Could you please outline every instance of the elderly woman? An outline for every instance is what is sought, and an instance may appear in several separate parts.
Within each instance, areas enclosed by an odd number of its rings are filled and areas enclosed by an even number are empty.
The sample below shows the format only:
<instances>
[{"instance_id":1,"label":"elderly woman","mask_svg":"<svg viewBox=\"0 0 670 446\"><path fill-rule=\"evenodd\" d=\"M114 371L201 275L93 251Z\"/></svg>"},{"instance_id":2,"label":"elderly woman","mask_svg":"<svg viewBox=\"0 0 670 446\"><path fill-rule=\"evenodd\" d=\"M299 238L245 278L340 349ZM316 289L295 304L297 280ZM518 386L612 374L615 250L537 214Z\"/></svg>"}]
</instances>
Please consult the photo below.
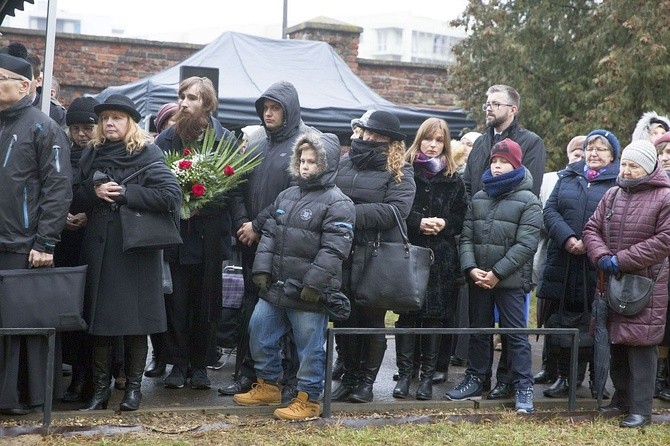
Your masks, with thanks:
<instances>
[{"instance_id":1,"label":"elderly woman","mask_svg":"<svg viewBox=\"0 0 670 446\"><path fill-rule=\"evenodd\" d=\"M89 333L93 335L93 369L94 395L83 410L106 409L110 395L110 378L114 337L123 335L124 341L126 384L125 393L120 405L121 411L138 410L141 399L140 387L147 355L147 334L162 332L167 328L162 287L162 267L160 250L124 254L122 247L122 228L118 209L122 206L159 212L178 211L181 198L180 188L173 174L163 162L163 153L137 123L141 117L131 100L124 95L114 94L93 108L100 119L91 149L83 154L75 180L73 207L78 212L86 212L89 218L84 237L82 256L83 263L88 264L85 307L85 316L89 325ZM126 184L120 185L123 180L147 165L152 165Z\"/></svg>"},{"instance_id":2,"label":"elderly woman","mask_svg":"<svg viewBox=\"0 0 670 446\"><path fill-rule=\"evenodd\" d=\"M393 206L397 209L403 221L408 217L415 194L415 184L412 166L405 161L405 135L400 132L400 122L396 116L386 111L374 111L363 126L363 138L351 140L351 151L341 159L336 184L355 203L356 219L354 234L354 245L360 249L375 239L379 231L384 241L400 242L401 238L395 220ZM336 401L369 402L373 399L373 386L386 350L386 339L384 335L347 335L340 338L340 354L343 358L345 370L340 387L333 392L332 399ZM365 265L353 265L345 263L342 288L345 294L351 298L351 314L348 320L337 324L341 327L357 327L384 328L386 310L361 306L355 300L357 284L351 281L351 270L357 269L362 270Z\"/></svg>"},{"instance_id":3,"label":"elderly woman","mask_svg":"<svg viewBox=\"0 0 670 446\"><path fill-rule=\"evenodd\" d=\"M628 145L621 154L620 172L617 178L617 187L612 188L606 193L584 228L583 235L588 256L592 263L609 275L624 273L640 275L655 279L652 296L646 306L639 313L629 316L619 314L610 309L607 316L607 326L611 348L610 374L615 390L611 404L600 409L609 412L623 412L628 414L620 423L620 427L642 427L651 421L655 373L658 354L656 346L663 340L668 300L668 264L666 259L670 254L670 180L657 161L657 151L650 141L638 140Z\"/></svg>"},{"instance_id":4,"label":"elderly woman","mask_svg":"<svg viewBox=\"0 0 670 446\"><path fill-rule=\"evenodd\" d=\"M552 309L546 313L557 313L561 300L566 311L577 313L584 312L584 299L587 299L587 308L590 310L595 289L596 279L595 269L589 264L582 236L584 224L590 218L606 191L614 185L619 171L619 166L615 162L618 158L620 146L617 137L608 130L598 129L589 133L583 143L585 159L567 165L565 169L558 173L558 181L544 207L544 223L549 239L546 260L541 282L536 297L549 300ZM566 397L568 392L569 351L549 351L550 361L558 364L558 378L549 388L544 391L544 395L551 398ZM580 369L585 370L586 364L582 357Z\"/></svg>"}]
</instances>

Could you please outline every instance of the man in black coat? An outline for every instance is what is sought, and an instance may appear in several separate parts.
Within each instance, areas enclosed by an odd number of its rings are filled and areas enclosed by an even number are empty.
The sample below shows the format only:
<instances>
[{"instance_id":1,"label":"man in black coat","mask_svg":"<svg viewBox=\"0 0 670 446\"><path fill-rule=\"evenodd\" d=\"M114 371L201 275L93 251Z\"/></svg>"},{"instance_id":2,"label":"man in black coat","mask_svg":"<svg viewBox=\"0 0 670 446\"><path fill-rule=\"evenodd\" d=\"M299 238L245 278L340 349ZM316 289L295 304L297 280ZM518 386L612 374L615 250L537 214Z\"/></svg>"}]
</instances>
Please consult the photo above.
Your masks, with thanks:
<instances>
[{"instance_id":1,"label":"man in black coat","mask_svg":"<svg viewBox=\"0 0 670 446\"><path fill-rule=\"evenodd\" d=\"M546 151L542 139L536 134L518 125L517 116L520 106L520 94L513 88L506 85L492 85L487 91L487 101L481 108L486 114L487 129L475 142L467 161L463 178L470 197L482 189L482 174L488 168L491 148L497 142L509 137L522 147L522 163L531 173L533 181L532 191L539 196L546 163ZM514 387L511 382L511 377L508 373L506 343L503 335L503 348L496 375L497 381L496 386L488 393L488 399L504 399L512 396ZM470 313L478 311L477 304L470 299Z\"/></svg>"},{"instance_id":2,"label":"man in black coat","mask_svg":"<svg viewBox=\"0 0 670 446\"><path fill-rule=\"evenodd\" d=\"M4 124L0 138L0 158L4 166L0 171L0 240L0 269L17 269L52 266L54 248L65 225L69 207L72 197L69 140L64 131L51 119L33 106L29 93L33 76L31 65L24 59L7 54L0 54L0 121ZM46 346L41 337L4 337L0 343L0 414L20 415L29 412L31 407L44 404L43 376L46 365Z\"/></svg>"}]
</instances>

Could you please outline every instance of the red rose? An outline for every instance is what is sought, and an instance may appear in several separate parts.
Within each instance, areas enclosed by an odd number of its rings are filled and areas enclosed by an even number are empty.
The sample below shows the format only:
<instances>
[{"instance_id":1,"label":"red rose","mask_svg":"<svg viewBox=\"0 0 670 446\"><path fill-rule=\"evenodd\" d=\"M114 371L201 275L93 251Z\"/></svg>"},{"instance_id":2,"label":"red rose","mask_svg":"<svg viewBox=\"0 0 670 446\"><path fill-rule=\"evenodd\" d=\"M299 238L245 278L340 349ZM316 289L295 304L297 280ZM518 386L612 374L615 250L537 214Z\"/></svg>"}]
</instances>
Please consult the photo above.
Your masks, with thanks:
<instances>
[{"instance_id":1,"label":"red rose","mask_svg":"<svg viewBox=\"0 0 670 446\"><path fill-rule=\"evenodd\" d=\"M194 197L199 197L203 196L206 190L204 186L205 185L199 184L201 183L197 183L192 186L192 192Z\"/></svg>"},{"instance_id":2,"label":"red rose","mask_svg":"<svg viewBox=\"0 0 670 446\"><path fill-rule=\"evenodd\" d=\"M181 170L187 170L191 168L192 166L192 161L188 160L180 160L178 164L178 168Z\"/></svg>"},{"instance_id":3,"label":"red rose","mask_svg":"<svg viewBox=\"0 0 670 446\"><path fill-rule=\"evenodd\" d=\"M227 176L231 176L235 174L234 170L230 165L226 165L223 170L223 173Z\"/></svg>"},{"instance_id":4,"label":"red rose","mask_svg":"<svg viewBox=\"0 0 670 446\"><path fill-rule=\"evenodd\" d=\"M184 156L188 156L192 153L190 148L184 148L183 150L183 154Z\"/></svg>"}]
</instances>

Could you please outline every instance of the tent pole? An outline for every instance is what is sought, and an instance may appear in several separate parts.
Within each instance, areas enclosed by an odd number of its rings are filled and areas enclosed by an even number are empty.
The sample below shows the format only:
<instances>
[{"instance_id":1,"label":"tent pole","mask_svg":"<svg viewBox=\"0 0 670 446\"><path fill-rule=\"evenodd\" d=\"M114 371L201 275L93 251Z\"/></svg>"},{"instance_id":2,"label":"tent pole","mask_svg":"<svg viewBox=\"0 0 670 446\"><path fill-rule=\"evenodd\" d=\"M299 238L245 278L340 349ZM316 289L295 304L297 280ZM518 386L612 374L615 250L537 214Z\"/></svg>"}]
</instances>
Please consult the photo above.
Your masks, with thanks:
<instances>
[{"instance_id":1,"label":"tent pole","mask_svg":"<svg viewBox=\"0 0 670 446\"><path fill-rule=\"evenodd\" d=\"M41 110L49 116L54 60L56 26L57 18L57 0L48 0L47 15L46 37L44 61L43 72L42 93L41 98Z\"/></svg>"}]
</instances>

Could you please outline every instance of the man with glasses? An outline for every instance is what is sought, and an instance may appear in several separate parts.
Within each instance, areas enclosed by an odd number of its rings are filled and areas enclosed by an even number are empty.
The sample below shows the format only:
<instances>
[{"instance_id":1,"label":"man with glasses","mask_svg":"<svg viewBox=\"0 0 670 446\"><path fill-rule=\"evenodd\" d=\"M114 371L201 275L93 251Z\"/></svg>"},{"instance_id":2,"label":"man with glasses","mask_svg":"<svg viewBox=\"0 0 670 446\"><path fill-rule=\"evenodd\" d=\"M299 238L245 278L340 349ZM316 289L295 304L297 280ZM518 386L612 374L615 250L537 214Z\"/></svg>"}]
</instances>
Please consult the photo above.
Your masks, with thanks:
<instances>
[{"instance_id":1,"label":"man with glasses","mask_svg":"<svg viewBox=\"0 0 670 446\"><path fill-rule=\"evenodd\" d=\"M532 175L533 181L532 192L539 196L546 164L546 151L542 139L536 134L520 126L517 120L520 104L520 94L513 88L506 85L494 85L488 88L486 101L482 106L482 110L485 114L487 129L475 142L466 164L463 176L468 193L472 196L482 189L482 174L489 168L491 148L499 141L508 138L516 142L522 148L522 163ZM512 397L514 390L513 381L520 378L511 376L507 362L507 353L506 338L502 335L502 351L496 375L497 381L496 385L488 394L487 399L504 399ZM470 327L480 327L485 326L489 317L481 303L472 298L469 302ZM529 285L526 290L526 303L519 302L519 305L528 305L531 290ZM482 383L480 388L475 393L481 394L483 388L491 385ZM490 360L492 365L493 351L491 346ZM486 382L491 374L490 365ZM528 285L532 283L532 278L528 277ZM465 395L464 399L468 399L472 395ZM466 373L475 373L469 369Z\"/></svg>"},{"instance_id":2,"label":"man with glasses","mask_svg":"<svg viewBox=\"0 0 670 446\"><path fill-rule=\"evenodd\" d=\"M0 196L0 269L23 269L31 267L49 267L53 265L54 248L66 223L72 193L71 186L70 145L67 135L54 121L37 108L33 107L29 92L33 77L31 65L24 59L0 51L0 121L2 125L0 136L0 190L4 192ZM39 336L10 337L0 340L0 414L21 415L44 403L44 371L46 367L46 345ZM56 397L60 397L59 373L55 373ZM59 361L54 368L60 372Z\"/></svg>"}]
</instances>

